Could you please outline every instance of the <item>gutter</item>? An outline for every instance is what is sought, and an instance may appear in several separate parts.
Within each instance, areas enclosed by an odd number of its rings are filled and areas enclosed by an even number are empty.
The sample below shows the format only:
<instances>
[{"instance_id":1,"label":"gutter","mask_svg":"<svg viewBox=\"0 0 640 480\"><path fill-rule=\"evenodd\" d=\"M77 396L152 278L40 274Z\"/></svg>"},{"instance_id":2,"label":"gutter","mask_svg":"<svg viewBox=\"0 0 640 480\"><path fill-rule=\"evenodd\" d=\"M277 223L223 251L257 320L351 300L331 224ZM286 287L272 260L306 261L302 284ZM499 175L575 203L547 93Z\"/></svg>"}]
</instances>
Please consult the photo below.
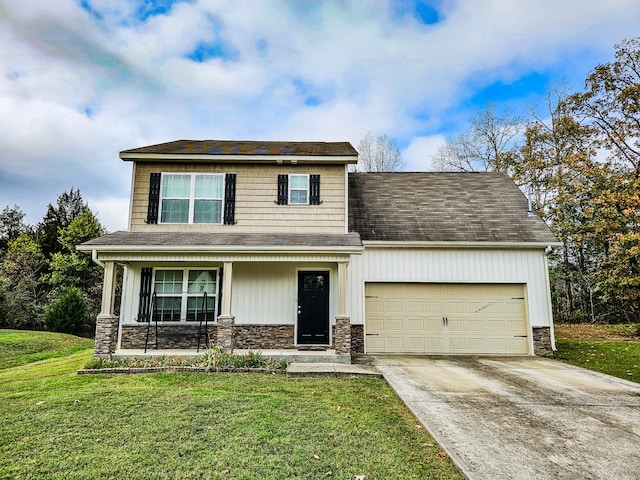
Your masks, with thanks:
<instances>
[{"instance_id":1,"label":"gutter","mask_svg":"<svg viewBox=\"0 0 640 480\"><path fill-rule=\"evenodd\" d=\"M221 246L201 245L192 246L178 245L103 245L99 246L91 245L77 245L76 250L84 252L91 252L93 261L97 261L97 250L104 252L145 252L164 253L189 252L200 253L204 252L219 253L233 253L237 254L248 253L257 253L261 254L272 253L305 254L313 253L322 254L330 253L361 254L365 247L342 246L321 248L315 247L299 247L277 246L270 247L258 246L253 246L225 245Z\"/></svg>"},{"instance_id":2,"label":"gutter","mask_svg":"<svg viewBox=\"0 0 640 480\"><path fill-rule=\"evenodd\" d=\"M546 249L552 247L559 247L563 244L559 242L506 242L458 241L423 241L419 242L411 241L363 241L364 248L440 248L444 249L459 248L483 248L506 249Z\"/></svg>"}]
</instances>

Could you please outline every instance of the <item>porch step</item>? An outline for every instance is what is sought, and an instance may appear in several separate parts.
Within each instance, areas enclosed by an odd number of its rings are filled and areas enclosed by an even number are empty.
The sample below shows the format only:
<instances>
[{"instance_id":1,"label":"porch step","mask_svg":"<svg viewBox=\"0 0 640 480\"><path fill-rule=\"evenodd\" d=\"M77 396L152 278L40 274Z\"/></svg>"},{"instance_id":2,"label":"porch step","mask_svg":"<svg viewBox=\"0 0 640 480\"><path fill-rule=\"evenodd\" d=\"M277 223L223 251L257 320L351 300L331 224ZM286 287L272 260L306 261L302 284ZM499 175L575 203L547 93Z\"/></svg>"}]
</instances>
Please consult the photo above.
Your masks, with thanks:
<instances>
[{"instance_id":1,"label":"porch step","mask_svg":"<svg viewBox=\"0 0 640 480\"><path fill-rule=\"evenodd\" d=\"M358 365L335 363L327 363L296 362L289 364L285 375L290 378L305 377L330 377L353 376L364 376L382 378L382 374L373 368L369 368Z\"/></svg>"},{"instance_id":2,"label":"porch step","mask_svg":"<svg viewBox=\"0 0 640 480\"><path fill-rule=\"evenodd\" d=\"M284 349L282 350L253 350L261 352L263 358L271 358L275 360L285 360L291 363L316 363L339 364L351 364L351 355L337 355L333 349L318 350L294 350ZM247 353L249 350L234 349L234 353L241 355Z\"/></svg>"}]
</instances>

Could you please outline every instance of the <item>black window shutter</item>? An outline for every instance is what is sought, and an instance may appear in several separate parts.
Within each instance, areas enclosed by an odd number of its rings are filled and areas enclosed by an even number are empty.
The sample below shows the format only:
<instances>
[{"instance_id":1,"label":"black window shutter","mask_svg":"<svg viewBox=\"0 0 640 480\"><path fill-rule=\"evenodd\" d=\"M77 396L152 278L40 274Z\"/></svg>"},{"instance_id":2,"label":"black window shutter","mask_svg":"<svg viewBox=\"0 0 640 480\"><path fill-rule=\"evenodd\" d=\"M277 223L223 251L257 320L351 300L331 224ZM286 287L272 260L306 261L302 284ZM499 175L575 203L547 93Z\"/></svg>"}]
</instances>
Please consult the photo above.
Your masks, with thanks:
<instances>
[{"instance_id":1,"label":"black window shutter","mask_svg":"<svg viewBox=\"0 0 640 480\"><path fill-rule=\"evenodd\" d=\"M282 205L288 205L288 175L284 174L278 174L278 191L277 204Z\"/></svg>"},{"instance_id":2,"label":"black window shutter","mask_svg":"<svg viewBox=\"0 0 640 480\"><path fill-rule=\"evenodd\" d=\"M223 285L224 277L223 273L224 269L222 267L219 269L218 278L218 286L217 299L218 303L217 308L217 316L221 315L222 311L222 301Z\"/></svg>"},{"instance_id":3,"label":"black window shutter","mask_svg":"<svg viewBox=\"0 0 640 480\"><path fill-rule=\"evenodd\" d=\"M224 224L229 225L235 224L235 204L236 182L236 174L226 174L225 179L225 189L224 212Z\"/></svg>"},{"instance_id":4,"label":"black window shutter","mask_svg":"<svg viewBox=\"0 0 640 480\"><path fill-rule=\"evenodd\" d=\"M310 184L309 203L312 205L318 205L321 203L320 196L320 175L310 175Z\"/></svg>"},{"instance_id":5,"label":"black window shutter","mask_svg":"<svg viewBox=\"0 0 640 480\"><path fill-rule=\"evenodd\" d=\"M151 310L152 284L152 267L144 267L141 271L141 283L140 287L139 310L137 320L139 322L148 322L150 318Z\"/></svg>"},{"instance_id":6,"label":"black window shutter","mask_svg":"<svg viewBox=\"0 0 640 480\"><path fill-rule=\"evenodd\" d=\"M150 173L150 183L148 201L148 209L146 223L149 224L158 224L158 215L160 195L160 191L161 173Z\"/></svg>"}]
</instances>

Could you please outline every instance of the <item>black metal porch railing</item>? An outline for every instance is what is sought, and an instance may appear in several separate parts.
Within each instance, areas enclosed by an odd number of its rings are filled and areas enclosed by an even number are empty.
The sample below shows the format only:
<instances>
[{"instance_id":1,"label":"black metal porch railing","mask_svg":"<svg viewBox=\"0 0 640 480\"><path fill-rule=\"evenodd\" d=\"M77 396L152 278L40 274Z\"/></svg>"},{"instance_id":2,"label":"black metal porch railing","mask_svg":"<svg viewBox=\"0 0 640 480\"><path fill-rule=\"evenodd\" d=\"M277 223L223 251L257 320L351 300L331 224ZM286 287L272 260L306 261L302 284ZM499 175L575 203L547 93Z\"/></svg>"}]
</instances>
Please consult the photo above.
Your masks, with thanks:
<instances>
[{"instance_id":1,"label":"black metal porch railing","mask_svg":"<svg viewBox=\"0 0 640 480\"><path fill-rule=\"evenodd\" d=\"M158 350L158 340L160 337L167 338L193 338L194 335L197 335L197 352L199 352L201 345L201 340L204 326L204 334L207 346L208 347L210 343L208 326L209 318L209 300L208 295L205 291L202 296L201 310L196 312L196 320L198 324L197 328L193 328L193 332L187 331L171 331L162 327L159 332L158 325L160 316L157 307L157 297L156 292L152 292L149 312L145 315L147 322L145 341L144 353L147 353L151 327L153 322L154 327L155 341L155 350Z\"/></svg>"}]
</instances>

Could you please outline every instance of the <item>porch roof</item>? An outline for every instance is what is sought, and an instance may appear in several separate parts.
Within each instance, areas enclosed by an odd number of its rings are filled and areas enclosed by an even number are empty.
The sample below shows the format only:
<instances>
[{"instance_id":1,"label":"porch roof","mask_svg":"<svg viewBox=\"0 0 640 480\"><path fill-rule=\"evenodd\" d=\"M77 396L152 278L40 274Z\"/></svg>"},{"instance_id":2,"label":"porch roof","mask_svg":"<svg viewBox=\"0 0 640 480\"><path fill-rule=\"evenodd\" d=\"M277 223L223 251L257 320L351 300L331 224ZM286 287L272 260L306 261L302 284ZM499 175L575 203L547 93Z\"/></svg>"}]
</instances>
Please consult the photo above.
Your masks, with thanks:
<instances>
[{"instance_id":1,"label":"porch roof","mask_svg":"<svg viewBox=\"0 0 640 480\"><path fill-rule=\"evenodd\" d=\"M140 232L118 231L83 243L77 246L78 250L88 252L96 251L101 252L226 252L244 253L261 252L286 253L314 252L347 254L361 252L363 247L358 233L341 234L302 234L280 233L221 233L199 232Z\"/></svg>"}]
</instances>

